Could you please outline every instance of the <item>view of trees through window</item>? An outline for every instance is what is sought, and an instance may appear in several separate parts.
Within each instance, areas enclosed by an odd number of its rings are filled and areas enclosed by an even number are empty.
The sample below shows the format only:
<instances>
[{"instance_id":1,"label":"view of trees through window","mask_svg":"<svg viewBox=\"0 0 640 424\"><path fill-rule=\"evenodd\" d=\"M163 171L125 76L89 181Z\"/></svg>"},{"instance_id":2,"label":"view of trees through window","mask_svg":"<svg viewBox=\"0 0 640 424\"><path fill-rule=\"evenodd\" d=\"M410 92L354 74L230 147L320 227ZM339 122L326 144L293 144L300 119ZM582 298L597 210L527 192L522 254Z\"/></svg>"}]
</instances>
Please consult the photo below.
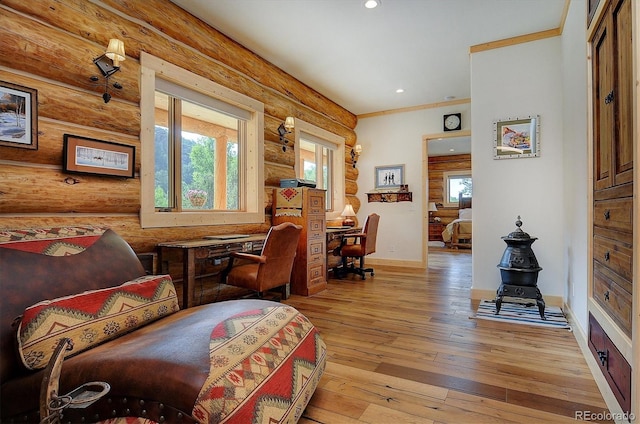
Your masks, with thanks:
<instances>
[{"instance_id":1,"label":"view of trees through window","mask_svg":"<svg viewBox=\"0 0 640 424\"><path fill-rule=\"evenodd\" d=\"M155 158L155 207L166 209L240 210L239 183L239 147L237 139L239 120L209 108L161 93L156 93ZM171 135L175 133L180 133L180 139Z\"/></svg>"},{"instance_id":2,"label":"view of trees through window","mask_svg":"<svg viewBox=\"0 0 640 424\"><path fill-rule=\"evenodd\" d=\"M457 175L448 177L448 203L458 203L460 194L471 197L472 195L472 179L470 175Z\"/></svg>"}]
</instances>

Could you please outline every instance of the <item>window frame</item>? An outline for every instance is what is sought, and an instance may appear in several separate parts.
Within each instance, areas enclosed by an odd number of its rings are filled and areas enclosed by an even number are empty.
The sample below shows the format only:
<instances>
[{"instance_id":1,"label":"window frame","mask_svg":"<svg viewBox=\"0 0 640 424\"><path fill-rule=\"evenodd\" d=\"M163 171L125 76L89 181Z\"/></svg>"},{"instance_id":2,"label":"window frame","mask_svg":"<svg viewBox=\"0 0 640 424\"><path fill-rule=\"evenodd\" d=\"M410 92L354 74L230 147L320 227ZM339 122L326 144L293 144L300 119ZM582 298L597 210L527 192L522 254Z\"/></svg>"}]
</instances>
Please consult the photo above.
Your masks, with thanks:
<instances>
[{"instance_id":1,"label":"window frame","mask_svg":"<svg viewBox=\"0 0 640 424\"><path fill-rule=\"evenodd\" d=\"M450 171L443 173L443 207L458 207L460 203L453 203L449 202L450 195L449 188L449 182L452 177L467 177L472 179L471 169L466 170Z\"/></svg>"},{"instance_id":2,"label":"window frame","mask_svg":"<svg viewBox=\"0 0 640 424\"><path fill-rule=\"evenodd\" d=\"M140 218L142 228L221 225L259 223L265 223L264 199L264 104L258 101L149 54L141 51L141 79L140 83L141 133L140 137L141 145L141 203ZM246 147L241 156L240 169L244 170L244 175L240 176L241 185L239 189L241 210L226 211L220 210L207 210L165 211L156 209L154 196L155 190L155 102L156 78L160 78L245 110L251 113L251 118L247 123Z\"/></svg>"},{"instance_id":3,"label":"window frame","mask_svg":"<svg viewBox=\"0 0 640 424\"><path fill-rule=\"evenodd\" d=\"M308 134L312 137L322 140L324 145L333 151L331 163L331 175L328 175L330 190L326 195L331 197L331 202L332 208L326 210L326 220L339 219L345 205L345 138L309 123L295 118L294 135L295 147L300 146L300 138L304 139L303 133ZM300 170L303 165L300 153L300 149L296 147L295 163L295 175L299 175ZM327 189L324 187L316 187L320 189Z\"/></svg>"}]
</instances>

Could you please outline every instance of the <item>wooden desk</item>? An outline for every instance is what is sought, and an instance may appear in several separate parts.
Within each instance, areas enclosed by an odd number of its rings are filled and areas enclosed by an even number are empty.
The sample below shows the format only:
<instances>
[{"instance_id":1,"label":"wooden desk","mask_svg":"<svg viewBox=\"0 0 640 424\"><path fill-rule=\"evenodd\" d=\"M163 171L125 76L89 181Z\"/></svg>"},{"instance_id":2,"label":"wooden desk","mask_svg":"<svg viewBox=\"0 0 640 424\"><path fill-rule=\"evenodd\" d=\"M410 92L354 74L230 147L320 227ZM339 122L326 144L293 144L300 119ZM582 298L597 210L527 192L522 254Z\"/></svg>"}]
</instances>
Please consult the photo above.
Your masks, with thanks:
<instances>
[{"instance_id":1,"label":"wooden desk","mask_svg":"<svg viewBox=\"0 0 640 424\"><path fill-rule=\"evenodd\" d=\"M362 231L361 227L345 227L341 228L327 228L326 233L326 268L327 274L335 268L341 265L341 256L334 255L334 250L341 245L342 235L352 233L358 233Z\"/></svg>"},{"instance_id":2,"label":"wooden desk","mask_svg":"<svg viewBox=\"0 0 640 424\"><path fill-rule=\"evenodd\" d=\"M194 292L195 282L196 260L201 260L223 258L228 258L232 252L260 252L266 238L266 234L256 234L248 237L222 240L218 239L201 239L180 241L166 242L157 244L158 252L158 262L161 267L162 259L163 249L178 249L182 251L183 273L183 308L188 308L193 306Z\"/></svg>"}]
</instances>

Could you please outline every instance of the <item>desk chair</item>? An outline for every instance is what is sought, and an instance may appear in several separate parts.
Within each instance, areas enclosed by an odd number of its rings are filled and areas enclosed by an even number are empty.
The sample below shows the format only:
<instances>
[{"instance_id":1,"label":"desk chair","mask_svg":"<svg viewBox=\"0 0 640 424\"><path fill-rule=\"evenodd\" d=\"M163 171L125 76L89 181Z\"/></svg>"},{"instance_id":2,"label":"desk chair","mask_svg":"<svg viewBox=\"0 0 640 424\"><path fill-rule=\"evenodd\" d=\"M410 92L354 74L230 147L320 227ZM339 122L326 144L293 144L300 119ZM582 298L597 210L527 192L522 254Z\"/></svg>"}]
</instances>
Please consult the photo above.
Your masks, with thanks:
<instances>
[{"instance_id":1,"label":"desk chair","mask_svg":"<svg viewBox=\"0 0 640 424\"><path fill-rule=\"evenodd\" d=\"M289 284L298 242L302 227L289 222L285 222L276 226L271 227L266 238L260 255L237 252L232 253L227 267L223 273L223 279L227 284L252 290L262 297L263 292L278 287L282 287L282 298L286 299L288 295L288 284ZM242 259L250 262L237 266L233 266L235 259Z\"/></svg>"},{"instance_id":2,"label":"desk chair","mask_svg":"<svg viewBox=\"0 0 640 424\"><path fill-rule=\"evenodd\" d=\"M363 232L343 235L341 245L339 249L339 254L342 258L342 267L337 270L337 275L339 279L347 274L354 273L360 275L364 281L366 279L365 273L368 272L374 277L374 272L373 268L364 268L364 262L365 256L375 252L376 246L376 241L378 225L380 216L374 213L367 217L364 227ZM351 238L355 239L353 245L346 242ZM348 263L348 258L355 258L349 267ZM359 267L355 267L355 259L359 259Z\"/></svg>"}]
</instances>

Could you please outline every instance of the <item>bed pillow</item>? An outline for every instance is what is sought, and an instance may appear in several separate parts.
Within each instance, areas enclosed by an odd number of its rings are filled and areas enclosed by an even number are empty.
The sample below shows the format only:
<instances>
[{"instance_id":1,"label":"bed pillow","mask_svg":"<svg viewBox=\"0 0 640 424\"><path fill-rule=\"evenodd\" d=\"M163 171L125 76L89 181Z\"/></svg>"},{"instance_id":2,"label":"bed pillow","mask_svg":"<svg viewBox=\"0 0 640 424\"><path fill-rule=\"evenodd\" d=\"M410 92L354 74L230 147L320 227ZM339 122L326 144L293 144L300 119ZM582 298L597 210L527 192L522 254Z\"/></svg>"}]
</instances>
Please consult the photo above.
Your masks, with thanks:
<instances>
[{"instance_id":1,"label":"bed pillow","mask_svg":"<svg viewBox=\"0 0 640 424\"><path fill-rule=\"evenodd\" d=\"M104 289L88 291L75 295L40 302L27 308L22 316L17 334L19 355L24 365L29 369L40 369L46 367L61 338L70 338L73 344L73 349L65 352L65 357L74 355L133 330L159 318L179 310L175 288L169 275L151 276L141 277L118 286Z\"/></svg>"},{"instance_id":2,"label":"bed pillow","mask_svg":"<svg viewBox=\"0 0 640 424\"><path fill-rule=\"evenodd\" d=\"M467 208L465 209L460 209L459 212L459 219L472 219L472 210L471 208Z\"/></svg>"}]
</instances>

